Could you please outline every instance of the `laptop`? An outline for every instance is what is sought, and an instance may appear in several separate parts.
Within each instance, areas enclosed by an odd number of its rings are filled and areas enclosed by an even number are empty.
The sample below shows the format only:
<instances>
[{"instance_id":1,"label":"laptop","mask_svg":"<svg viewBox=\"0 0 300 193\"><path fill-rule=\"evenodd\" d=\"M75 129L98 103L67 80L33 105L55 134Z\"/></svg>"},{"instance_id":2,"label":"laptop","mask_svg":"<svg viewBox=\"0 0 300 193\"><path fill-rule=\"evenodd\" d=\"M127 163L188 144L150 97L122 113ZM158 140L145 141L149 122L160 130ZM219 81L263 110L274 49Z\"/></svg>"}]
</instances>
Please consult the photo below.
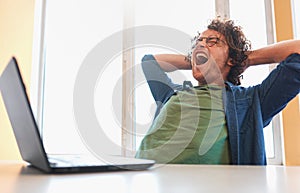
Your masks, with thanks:
<instances>
[{"instance_id":1,"label":"laptop","mask_svg":"<svg viewBox=\"0 0 300 193\"><path fill-rule=\"evenodd\" d=\"M43 144L36 121L33 115L32 109L27 95L26 90L18 65L17 60L13 57L5 68L0 78L0 89L7 113L10 120L22 159L30 164L46 173L60 173L83 172L91 172L125 170L144 170L149 168L155 164L155 161L151 160L130 158L119 156L101 156L102 159L91 156L74 155L64 156L60 156L48 155L45 150Z\"/></svg>"}]
</instances>

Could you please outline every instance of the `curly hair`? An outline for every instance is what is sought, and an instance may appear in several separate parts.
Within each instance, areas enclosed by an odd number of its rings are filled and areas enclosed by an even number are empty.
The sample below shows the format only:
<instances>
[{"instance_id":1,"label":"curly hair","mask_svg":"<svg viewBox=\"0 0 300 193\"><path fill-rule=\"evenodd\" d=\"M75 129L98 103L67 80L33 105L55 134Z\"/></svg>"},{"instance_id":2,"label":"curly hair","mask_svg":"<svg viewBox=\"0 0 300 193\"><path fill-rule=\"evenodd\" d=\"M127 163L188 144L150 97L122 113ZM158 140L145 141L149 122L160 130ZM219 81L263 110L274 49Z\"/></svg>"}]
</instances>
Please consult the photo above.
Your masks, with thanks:
<instances>
[{"instance_id":1,"label":"curly hair","mask_svg":"<svg viewBox=\"0 0 300 193\"><path fill-rule=\"evenodd\" d=\"M241 75L245 69L245 64L243 63L248 57L246 53L246 52L251 50L251 42L247 39L242 31L242 27L235 25L235 24L233 20L226 20L218 17L215 19L213 19L207 27L207 28L218 32L224 35L226 41L229 47L229 56L232 60L233 65L234 65L231 69L227 77L228 81L235 85L240 85L240 79ZM186 59L190 60L190 54ZM193 39L193 41L198 38L199 34L198 35L198 36Z\"/></svg>"}]
</instances>

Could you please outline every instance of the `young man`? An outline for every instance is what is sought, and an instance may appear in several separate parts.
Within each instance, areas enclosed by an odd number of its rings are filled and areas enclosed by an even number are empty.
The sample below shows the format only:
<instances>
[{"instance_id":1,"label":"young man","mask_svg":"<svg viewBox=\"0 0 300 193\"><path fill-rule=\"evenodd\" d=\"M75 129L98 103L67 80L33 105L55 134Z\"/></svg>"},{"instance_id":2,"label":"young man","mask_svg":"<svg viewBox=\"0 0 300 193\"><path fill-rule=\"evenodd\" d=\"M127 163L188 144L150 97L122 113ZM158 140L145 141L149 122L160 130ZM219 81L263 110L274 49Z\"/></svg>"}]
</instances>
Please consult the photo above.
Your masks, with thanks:
<instances>
[{"instance_id":1,"label":"young man","mask_svg":"<svg viewBox=\"0 0 300 193\"><path fill-rule=\"evenodd\" d=\"M245 37L240 27L235 25L232 20L213 19L206 30L196 37L192 52L189 56L164 54L160 55L146 55L142 61L143 70L153 96L157 104L157 109L153 123L147 134L144 138L135 157L153 159L159 163L194 164L248 164L265 165L266 161L263 132L263 128L269 124L273 117L285 107L287 103L299 93L300 87L300 40L291 40L282 42L252 51L250 43ZM261 84L247 88L241 87L239 79L242 72L248 67L254 65L273 63L281 62ZM179 69L191 69L194 77L198 82L198 86L193 87L189 84L179 85L173 83L166 73Z\"/></svg>"}]
</instances>

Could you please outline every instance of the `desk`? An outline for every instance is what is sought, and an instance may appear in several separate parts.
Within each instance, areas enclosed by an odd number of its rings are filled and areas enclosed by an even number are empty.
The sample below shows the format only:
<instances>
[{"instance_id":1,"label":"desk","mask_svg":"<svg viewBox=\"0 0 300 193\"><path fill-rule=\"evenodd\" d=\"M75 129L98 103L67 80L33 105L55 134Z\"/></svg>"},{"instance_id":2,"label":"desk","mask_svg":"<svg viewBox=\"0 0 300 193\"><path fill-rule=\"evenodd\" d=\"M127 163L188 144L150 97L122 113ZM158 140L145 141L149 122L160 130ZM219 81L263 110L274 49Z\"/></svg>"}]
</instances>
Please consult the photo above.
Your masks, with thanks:
<instances>
[{"instance_id":1,"label":"desk","mask_svg":"<svg viewBox=\"0 0 300 193\"><path fill-rule=\"evenodd\" d=\"M75 192L98 193L102 192L125 193L194 193L198 193L202 192L209 193L287 193L300 193L300 167L268 166L248 166L194 165L157 165L153 168L145 171L133 171L113 172L95 173L73 174L46 175L31 167L26 167L24 163L20 162L6 161L0 161L0 193L7 193L71 193Z\"/></svg>"}]
</instances>

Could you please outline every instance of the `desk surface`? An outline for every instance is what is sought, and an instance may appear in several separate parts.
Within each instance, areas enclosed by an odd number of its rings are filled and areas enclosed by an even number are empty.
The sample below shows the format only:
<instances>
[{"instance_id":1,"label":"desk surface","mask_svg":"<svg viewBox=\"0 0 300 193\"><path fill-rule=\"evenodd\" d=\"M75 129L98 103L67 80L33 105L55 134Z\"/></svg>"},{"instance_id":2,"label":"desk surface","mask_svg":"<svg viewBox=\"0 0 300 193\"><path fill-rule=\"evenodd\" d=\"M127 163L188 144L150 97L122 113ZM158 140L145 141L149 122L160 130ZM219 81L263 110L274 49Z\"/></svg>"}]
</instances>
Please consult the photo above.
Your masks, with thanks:
<instances>
[{"instance_id":1,"label":"desk surface","mask_svg":"<svg viewBox=\"0 0 300 193\"><path fill-rule=\"evenodd\" d=\"M66 192L70 193L75 192L86 192L91 193L95 192L132 193L182 193L184 192L191 193L195 192L216 193L220 192L225 193L300 193L300 167L268 166L247 166L193 165L157 165L148 170L142 171L134 171L112 172L59 175L46 175L31 167L27 167L24 163L9 161L0 161L0 193L43 193L54 192L52 193Z\"/></svg>"}]
</instances>

